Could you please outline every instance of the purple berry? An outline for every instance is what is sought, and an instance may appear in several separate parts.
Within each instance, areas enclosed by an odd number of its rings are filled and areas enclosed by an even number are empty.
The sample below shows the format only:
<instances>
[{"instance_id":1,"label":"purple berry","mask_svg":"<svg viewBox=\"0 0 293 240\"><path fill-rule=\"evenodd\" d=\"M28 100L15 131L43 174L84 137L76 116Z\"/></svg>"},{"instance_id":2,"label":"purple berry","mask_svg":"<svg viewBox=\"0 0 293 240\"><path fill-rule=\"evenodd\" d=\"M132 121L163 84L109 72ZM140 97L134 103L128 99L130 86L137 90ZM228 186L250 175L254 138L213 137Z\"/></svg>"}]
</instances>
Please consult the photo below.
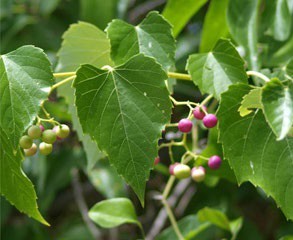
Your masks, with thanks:
<instances>
[{"instance_id":1,"label":"purple berry","mask_svg":"<svg viewBox=\"0 0 293 240\"><path fill-rule=\"evenodd\" d=\"M222 162L221 157L220 157L216 155L215 155L211 157L210 157L208 161L208 166L212 169L216 169L220 168Z\"/></svg>"},{"instance_id":2,"label":"purple berry","mask_svg":"<svg viewBox=\"0 0 293 240\"><path fill-rule=\"evenodd\" d=\"M204 111L202 111L202 109L198 106L193 110L193 114L194 118L199 119L197 120L202 120L205 116L206 115ZM206 111L207 111L207 107L206 106L202 106L202 108Z\"/></svg>"},{"instance_id":3,"label":"purple berry","mask_svg":"<svg viewBox=\"0 0 293 240\"><path fill-rule=\"evenodd\" d=\"M174 170L175 166L179 164L180 163L176 162L175 163L170 165L169 167L169 171L170 175L174 175Z\"/></svg>"},{"instance_id":4,"label":"purple berry","mask_svg":"<svg viewBox=\"0 0 293 240\"><path fill-rule=\"evenodd\" d=\"M178 127L179 131L184 132L182 133L187 133L191 131L193 125L191 120L187 119L181 119L178 124Z\"/></svg>"},{"instance_id":5,"label":"purple berry","mask_svg":"<svg viewBox=\"0 0 293 240\"><path fill-rule=\"evenodd\" d=\"M216 126L218 121L217 117L213 114L207 114L203 119L203 123L205 127L210 128L212 128Z\"/></svg>"}]
</instances>

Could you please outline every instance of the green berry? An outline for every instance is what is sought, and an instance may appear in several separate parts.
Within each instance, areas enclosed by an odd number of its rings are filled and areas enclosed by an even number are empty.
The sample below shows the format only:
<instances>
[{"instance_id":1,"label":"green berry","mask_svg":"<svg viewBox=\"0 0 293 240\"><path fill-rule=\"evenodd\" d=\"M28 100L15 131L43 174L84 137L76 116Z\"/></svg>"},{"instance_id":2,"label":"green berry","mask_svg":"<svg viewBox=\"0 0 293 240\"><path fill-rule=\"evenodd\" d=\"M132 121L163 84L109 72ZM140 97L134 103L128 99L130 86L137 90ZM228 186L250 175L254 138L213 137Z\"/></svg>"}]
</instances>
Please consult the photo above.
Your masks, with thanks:
<instances>
[{"instance_id":1,"label":"green berry","mask_svg":"<svg viewBox=\"0 0 293 240\"><path fill-rule=\"evenodd\" d=\"M33 143L32 139L28 136L26 135L25 135L21 137L19 143L21 147L21 148L26 149L28 149L32 147Z\"/></svg>"},{"instance_id":2,"label":"green berry","mask_svg":"<svg viewBox=\"0 0 293 240\"><path fill-rule=\"evenodd\" d=\"M35 155L37 151L37 146L34 142L31 147L32 148L26 149L24 149L25 156L29 156L27 157Z\"/></svg>"},{"instance_id":3,"label":"green berry","mask_svg":"<svg viewBox=\"0 0 293 240\"><path fill-rule=\"evenodd\" d=\"M37 139L41 137L42 132L39 126L34 125L32 126L28 129L28 135L33 139Z\"/></svg>"},{"instance_id":4,"label":"green berry","mask_svg":"<svg viewBox=\"0 0 293 240\"><path fill-rule=\"evenodd\" d=\"M191 171L190 167L184 164L177 164L174 168L173 173L174 171L174 176L179 179L189 178L188 177L190 176L191 172Z\"/></svg>"},{"instance_id":5,"label":"green berry","mask_svg":"<svg viewBox=\"0 0 293 240\"><path fill-rule=\"evenodd\" d=\"M51 144L55 142L57 138L56 133L53 131L49 129L47 130L45 130L42 134L42 141L46 143Z\"/></svg>"},{"instance_id":6,"label":"green berry","mask_svg":"<svg viewBox=\"0 0 293 240\"><path fill-rule=\"evenodd\" d=\"M52 152L53 148L53 146L54 145L50 144L44 142L41 142L39 146L40 153L44 155L48 155Z\"/></svg>"},{"instance_id":7,"label":"green berry","mask_svg":"<svg viewBox=\"0 0 293 240\"><path fill-rule=\"evenodd\" d=\"M67 125L63 124L61 126L57 126L56 129L56 134L58 137L63 139L64 138L68 137L68 136L70 133L70 129Z\"/></svg>"}]
</instances>

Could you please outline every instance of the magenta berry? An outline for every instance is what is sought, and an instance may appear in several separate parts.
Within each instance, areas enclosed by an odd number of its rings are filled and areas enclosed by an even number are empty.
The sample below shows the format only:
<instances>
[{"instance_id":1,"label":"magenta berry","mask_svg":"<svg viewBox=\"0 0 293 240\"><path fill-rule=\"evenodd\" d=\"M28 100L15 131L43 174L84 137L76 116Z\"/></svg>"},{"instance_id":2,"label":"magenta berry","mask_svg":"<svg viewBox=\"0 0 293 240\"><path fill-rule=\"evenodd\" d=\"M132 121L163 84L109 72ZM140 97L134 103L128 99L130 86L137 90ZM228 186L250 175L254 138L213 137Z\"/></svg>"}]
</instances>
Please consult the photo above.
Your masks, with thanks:
<instances>
[{"instance_id":1,"label":"magenta berry","mask_svg":"<svg viewBox=\"0 0 293 240\"><path fill-rule=\"evenodd\" d=\"M211 157L210 157L208 161L208 166L212 169L216 169L220 168L222 161L221 157L220 157L216 155L215 155Z\"/></svg>"},{"instance_id":2,"label":"magenta berry","mask_svg":"<svg viewBox=\"0 0 293 240\"><path fill-rule=\"evenodd\" d=\"M193 125L191 120L187 119L181 119L178 124L178 127L179 131L184 132L182 133L187 133L191 131Z\"/></svg>"},{"instance_id":3,"label":"magenta berry","mask_svg":"<svg viewBox=\"0 0 293 240\"><path fill-rule=\"evenodd\" d=\"M156 165L160 163L160 158L158 157L156 157L154 161L154 165Z\"/></svg>"},{"instance_id":4,"label":"magenta berry","mask_svg":"<svg viewBox=\"0 0 293 240\"><path fill-rule=\"evenodd\" d=\"M170 165L169 167L169 171L170 175L174 175L174 170L175 166L179 164L180 163L176 162L175 163Z\"/></svg>"},{"instance_id":5,"label":"magenta berry","mask_svg":"<svg viewBox=\"0 0 293 240\"><path fill-rule=\"evenodd\" d=\"M201 182L202 181L205 179L205 171L204 167L200 166L198 167L193 167L191 171L191 175L193 180L197 182Z\"/></svg>"},{"instance_id":6,"label":"magenta berry","mask_svg":"<svg viewBox=\"0 0 293 240\"><path fill-rule=\"evenodd\" d=\"M213 114L207 114L203 119L203 123L205 127L210 128L212 128L216 126L218 121L217 117Z\"/></svg>"},{"instance_id":7,"label":"magenta berry","mask_svg":"<svg viewBox=\"0 0 293 240\"><path fill-rule=\"evenodd\" d=\"M193 114L194 118L199 119L197 120L202 120L205 116L206 115L204 111L202 111L202 109L198 106L193 110ZM207 107L206 106L202 106L202 108L206 111L207 111Z\"/></svg>"},{"instance_id":8,"label":"magenta berry","mask_svg":"<svg viewBox=\"0 0 293 240\"><path fill-rule=\"evenodd\" d=\"M40 125L39 128L40 128L42 132L46 129L45 128L43 125Z\"/></svg>"}]
</instances>

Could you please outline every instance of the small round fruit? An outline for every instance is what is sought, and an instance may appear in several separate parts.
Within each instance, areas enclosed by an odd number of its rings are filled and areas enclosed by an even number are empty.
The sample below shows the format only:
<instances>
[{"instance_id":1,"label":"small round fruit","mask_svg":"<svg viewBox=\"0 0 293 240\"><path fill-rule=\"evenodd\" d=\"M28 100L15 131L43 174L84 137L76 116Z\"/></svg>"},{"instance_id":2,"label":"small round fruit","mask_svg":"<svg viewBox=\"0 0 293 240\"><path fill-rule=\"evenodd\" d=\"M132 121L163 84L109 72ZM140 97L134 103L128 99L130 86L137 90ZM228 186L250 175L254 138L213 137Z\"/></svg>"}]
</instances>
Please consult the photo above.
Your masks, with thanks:
<instances>
[{"instance_id":1,"label":"small round fruit","mask_svg":"<svg viewBox=\"0 0 293 240\"><path fill-rule=\"evenodd\" d=\"M49 130L45 130L42 134L42 140L43 142L51 144L55 142L57 138L56 134L53 130L47 129Z\"/></svg>"},{"instance_id":2,"label":"small round fruit","mask_svg":"<svg viewBox=\"0 0 293 240\"><path fill-rule=\"evenodd\" d=\"M26 149L28 149L32 147L33 143L33 141L29 136L25 135L21 137L19 141L19 143L21 147L21 148Z\"/></svg>"},{"instance_id":3,"label":"small round fruit","mask_svg":"<svg viewBox=\"0 0 293 240\"><path fill-rule=\"evenodd\" d=\"M34 142L31 147L32 148L26 149L24 149L25 156L29 156L27 157L35 155L37 151L37 146Z\"/></svg>"},{"instance_id":4,"label":"small round fruit","mask_svg":"<svg viewBox=\"0 0 293 240\"><path fill-rule=\"evenodd\" d=\"M210 128L212 128L216 126L218 121L217 117L213 114L207 114L203 119L203 123L205 127Z\"/></svg>"},{"instance_id":5,"label":"small round fruit","mask_svg":"<svg viewBox=\"0 0 293 240\"><path fill-rule=\"evenodd\" d=\"M206 115L204 111L202 111L202 109L198 106L193 110L193 114L194 118L199 119L197 120L202 120L205 116ZM207 111L207 107L206 106L202 106L202 108L206 111Z\"/></svg>"},{"instance_id":6,"label":"small round fruit","mask_svg":"<svg viewBox=\"0 0 293 240\"><path fill-rule=\"evenodd\" d=\"M288 133L289 138L290 137L293 137L293 127L291 127Z\"/></svg>"},{"instance_id":7,"label":"small round fruit","mask_svg":"<svg viewBox=\"0 0 293 240\"><path fill-rule=\"evenodd\" d=\"M160 163L160 158L158 157L156 157L154 161L154 165L156 165Z\"/></svg>"},{"instance_id":8,"label":"small round fruit","mask_svg":"<svg viewBox=\"0 0 293 240\"><path fill-rule=\"evenodd\" d=\"M191 131L193 124L191 120L187 119L181 119L178 124L178 127L179 131L184 132L182 133L187 133Z\"/></svg>"},{"instance_id":9,"label":"small round fruit","mask_svg":"<svg viewBox=\"0 0 293 240\"><path fill-rule=\"evenodd\" d=\"M191 175L193 180L197 182L200 182L204 180L205 178L205 169L201 166L197 167L193 167L191 171Z\"/></svg>"},{"instance_id":10,"label":"small round fruit","mask_svg":"<svg viewBox=\"0 0 293 240\"><path fill-rule=\"evenodd\" d=\"M45 128L43 125L40 125L39 128L40 128L42 132L46 129Z\"/></svg>"},{"instance_id":11,"label":"small round fruit","mask_svg":"<svg viewBox=\"0 0 293 240\"><path fill-rule=\"evenodd\" d=\"M216 155L215 155L211 157L210 157L208 161L208 166L212 169L216 169L220 168L222 161L221 157L220 157Z\"/></svg>"},{"instance_id":12,"label":"small round fruit","mask_svg":"<svg viewBox=\"0 0 293 240\"><path fill-rule=\"evenodd\" d=\"M70 135L70 130L68 126L64 124L60 125L62 126L56 126L55 129L57 137L61 138L62 139L68 137L69 133Z\"/></svg>"},{"instance_id":13,"label":"small round fruit","mask_svg":"<svg viewBox=\"0 0 293 240\"><path fill-rule=\"evenodd\" d=\"M53 146L54 145L50 144L44 142L41 142L39 146L40 153L44 155L48 155L52 152L53 148Z\"/></svg>"},{"instance_id":14,"label":"small round fruit","mask_svg":"<svg viewBox=\"0 0 293 240\"><path fill-rule=\"evenodd\" d=\"M33 139L37 139L41 137L42 132L39 126L34 125L32 126L28 129L28 133L29 137L31 137Z\"/></svg>"},{"instance_id":15,"label":"small round fruit","mask_svg":"<svg viewBox=\"0 0 293 240\"><path fill-rule=\"evenodd\" d=\"M181 179L188 178L190 175L191 171L190 167L184 164L179 164L175 166L173 172L174 172L174 176L179 179Z\"/></svg>"},{"instance_id":16,"label":"small round fruit","mask_svg":"<svg viewBox=\"0 0 293 240\"><path fill-rule=\"evenodd\" d=\"M169 171L170 175L174 175L174 167L180 163L176 162L175 163L170 165L169 167Z\"/></svg>"}]
</instances>

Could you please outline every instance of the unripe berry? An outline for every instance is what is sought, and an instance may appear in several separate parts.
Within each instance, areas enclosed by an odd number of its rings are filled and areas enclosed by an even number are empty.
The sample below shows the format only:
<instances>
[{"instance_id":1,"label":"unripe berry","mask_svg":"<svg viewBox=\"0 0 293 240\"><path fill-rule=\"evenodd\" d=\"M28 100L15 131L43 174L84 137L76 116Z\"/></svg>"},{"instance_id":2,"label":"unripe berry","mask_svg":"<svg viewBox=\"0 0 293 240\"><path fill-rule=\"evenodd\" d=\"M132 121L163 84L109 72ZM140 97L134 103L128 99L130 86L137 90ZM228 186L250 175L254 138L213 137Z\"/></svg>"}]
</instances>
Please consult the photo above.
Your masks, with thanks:
<instances>
[{"instance_id":1,"label":"unripe berry","mask_svg":"<svg viewBox=\"0 0 293 240\"><path fill-rule=\"evenodd\" d=\"M31 137L33 139L37 139L41 137L42 132L39 126L34 125L32 126L28 129L28 133L29 137Z\"/></svg>"},{"instance_id":2,"label":"unripe berry","mask_svg":"<svg viewBox=\"0 0 293 240\"><path fill-rule=\"evenodd\" d=\"M218 121L217 117L213 114L207 114L203 119L203 123L205 127L210 128L212 128L216 126Z\"/></svg>"},{"instance_id":3,"label":"unripe berry","mask_svg":"<svg viewBox=\"0 0 293 240\"><path fill-rule=\"evenodd\" d=\"M158 158L157 156L154 161L154 165L155 165L159 164L160 160L159 156Z\"/></svg>"},{"instance_id":4,"label":"unripe berry","mask_svg":"<svg viewBox=\"0 0 293 240\"><path fill-rule=\"evenodd\" d=\"M25 156L32 156L36 154L37 150L37 146L34 142L31 147L32 148L26 149L24 149Z\"/></svg>"},{"instance_id":5,"label":"unripe berry","mask_svg":"<svg viewBox=\"0 0 293 240\"><path fill-rule=\"evenodd\" d=\"M69 133L70 135L70 130L68 126L64 124L60 125L62 126L56 126L55 125L54 130L57 136L58 137L62 139L68 137Z\"/></svg>"},{"instance_id":6,"label":"unripe berry","mask_svg":"<svg viewBox=\"0 0 293 240\"><path fill-rule=\"evenodd\" d=\"M169 167L169 171L170 175L174 175L174 167L180 163L176 162L175 163L170 165Z\"/></svg>"},{"instance_id":7,"label":"unripe berry","mask_svg":"<svg viewBox=\"0 0 293 240\"><path fill-rule=\"evenodd\" d=\"M28 136L26 135L25 135L21 137L19 141L19 143L21 147L21 148L26 149L28 149L32 147L33 143L32 139Z\"/></svg>"},{"instance_id":8,"label":"unripe berry","mask_svg":"<svg viewBox=\"0 0 293 240\"><path fill-rule=\"evenodd\" d=\"M47 155L51 153L53 149L53 145L52 144L48 144L44 142L41 142L39 146L40 153L44 155Z\"/></svg>"},{"instance_id":9,"label":"unripe berry","mask_svg":"<svg viewBox=\"0 0 293 240\"><path fill-rule=\"evenodd\" d=\"M206 115L204 111L202 111L202 109L198 106L193 110L193 114L194 118L199 119L197 120L202 120L205 116ZM206 106L202 106L202 108L206 111L207 111L207 107Z\"/></svg>"},{"instance_id":10,"label":"unripe berry","mask_svg":"<svg viewBox=\"0 0 293 240\"><path fill-rule=\"evenodd\" d=\"M190 167L184 164L177 164L174 168L173 173L174 171L174 176L179 179L181 179L188 178L190 175L191 170Z\"/></svg>"},{"instance_id":11,"label":"unripe berry","mask_svg":"<svg viewBox=\"0 0 293 240\"><path fill-rule=\"evenodd\" d=\"M49 129L47 130L45 130L42 134L42 140L43 142L51 144L55 142L57 137L55 132Z\"/></svg>"},{"instance_id":12,"label":"unripe berry","mask_svg":"<svg viewBox=\"0 0 293 240\"><path fill-rule=\"evenodd\" d=\"M193 167L191 171L191 175L193 180L197 182L200 182L204 180L205 178L205 169L201 166L197 167Z\"/></svg>"},{"instance_id":13,"label":"unripe berry","mask_svg":"<svg viewBox=\"0 0 293 240\"><path fill-rule=\"evenodd\" d=\"M178 127L179 131L186 133L190 132L192 128L193 125L191 120L187 119L181 119L178 124Z\"/></svg>"},{"instance_id":14,"label":"unripe berry","mask_svg":"<svg viewBox=\"0 0 293 240\"><path fill-rule=\"evenodd\" d=\"M216 155L215 155L211 157L210 157L208 161L208 166L212 169L216 169L220 168L222 162L221 157L220 157Z\"/></svg>"},{"instance_id":15,"label":"unripe berry","mask_svg":"<svg viewBox=\"0 0 293 240\"><path fill-rule=\"evenodd\" d=\"M291 127L288 133L289 138L290 137L293 137L293 127Z\"/></svg>"}]
</instances>

